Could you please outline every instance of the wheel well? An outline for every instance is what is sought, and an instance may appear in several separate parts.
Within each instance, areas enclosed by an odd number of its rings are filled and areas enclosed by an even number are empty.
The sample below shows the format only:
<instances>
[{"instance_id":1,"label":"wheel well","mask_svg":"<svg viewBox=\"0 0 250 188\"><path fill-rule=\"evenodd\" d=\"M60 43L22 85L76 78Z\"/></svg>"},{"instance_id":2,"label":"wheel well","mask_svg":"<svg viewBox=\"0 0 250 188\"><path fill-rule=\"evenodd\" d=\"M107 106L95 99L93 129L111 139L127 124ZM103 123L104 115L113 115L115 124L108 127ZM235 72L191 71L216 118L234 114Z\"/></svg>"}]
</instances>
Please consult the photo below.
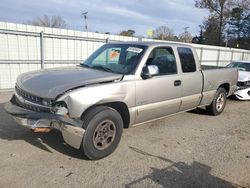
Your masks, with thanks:
<instances>
[{"instance_id":1,"label":"wheel well","mask_svg":"<svg viewBox=\"0 0 250 188\"><path fill-rule=\"evenodd\" d=\"M227 83L225 83L221 85L220 84L219 89L220 87L225 89L228 94L229 92L230 85Z\"/></svg>"},{"instance_id":2,"label":"wheel well","mask_svg":"<svg viewBox=\"0 0 250 188\"><path fill-rule=\"evenodd\" d=\"M83 113L81 117L82 117L91 109L96 107L97 106L107 106L116 110L121 116L123 120L124 128L128 128L130 123L130 117L127 105L125 103L121 102L109 102L111 103L106 103L95 105L89 108L85 111Z\"/></svg>"}]
</instances>

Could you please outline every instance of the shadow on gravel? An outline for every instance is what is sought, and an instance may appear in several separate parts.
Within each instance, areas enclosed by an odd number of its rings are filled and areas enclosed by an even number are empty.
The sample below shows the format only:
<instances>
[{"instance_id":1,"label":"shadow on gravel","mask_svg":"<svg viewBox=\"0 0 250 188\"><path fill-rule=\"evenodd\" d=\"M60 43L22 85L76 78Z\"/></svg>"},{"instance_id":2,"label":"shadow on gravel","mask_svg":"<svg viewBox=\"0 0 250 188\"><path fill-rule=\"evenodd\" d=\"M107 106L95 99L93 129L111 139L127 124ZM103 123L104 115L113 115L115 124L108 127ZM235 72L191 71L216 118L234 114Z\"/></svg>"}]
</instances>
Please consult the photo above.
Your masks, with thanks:
<instances>
[{"instance_id":1,"label":"shadow on gravel","mask_svg":"<svg viewBox=\"0 0 250 188\"><path fill-rule=\"evenodd\" d=\"M242 186L231 183L217 177L211 174L211 167L201 163L195 161L190 165L183 162L175 162L163 157L150 154L138 149L133 147L128 147L132 150L143 155L154 158L159 159L165 162L170 165L167 167L162 169L158 169L151 166L152 173L148 175L131 182L125 186L126 188L135 187L139 187L143 185L147 185L149 179L159 186L167 188L203 188L201 187L208 188L231 188L242 187Z\"/></svg>"},{"instance_id":2,"label":"shadow on gravel","mask_svg":"<svg viewBox=\"0 0 250 188\"><path fill-rule=\"evenodd\" d=\"M206 107L202 108L197 108L186 112L200 115L214 116L213 115L208 113L205 108ZM227 100L229 101L238 102L243 102L241 101L234 96L229 96Z\"/></svg>"},{"instance_id":3,"label":"shadow on gravel","mask_svg":"<svg viewBox=\"0 0 250 188\"><path fill-rule=\"evenodd\" d=\"M197 108L195 109L187 112L189 113L198 114L199 115L203 115L212 116L212 115L208 113L205 109L199 108Z\"/></svg>"},{"instance_id":4,"label":"shadow on gravel","mask_svg":"<svg viewBox=\"0 0 250 188\"><path fill-rule=\"evenodd\" d=\"M17 124L11 117L11 116L6 113L4 109L4 103L0 103L0 139L10 140L23 140L43 150L48 152L53 153L50 148L54 148L53 149L70 157L82 159L87 159L81 151L73 148L67 145L64 141L60 132L54 130L48 133L35 133L30 130L23 127Z\"/></svg>"}]
</instances>

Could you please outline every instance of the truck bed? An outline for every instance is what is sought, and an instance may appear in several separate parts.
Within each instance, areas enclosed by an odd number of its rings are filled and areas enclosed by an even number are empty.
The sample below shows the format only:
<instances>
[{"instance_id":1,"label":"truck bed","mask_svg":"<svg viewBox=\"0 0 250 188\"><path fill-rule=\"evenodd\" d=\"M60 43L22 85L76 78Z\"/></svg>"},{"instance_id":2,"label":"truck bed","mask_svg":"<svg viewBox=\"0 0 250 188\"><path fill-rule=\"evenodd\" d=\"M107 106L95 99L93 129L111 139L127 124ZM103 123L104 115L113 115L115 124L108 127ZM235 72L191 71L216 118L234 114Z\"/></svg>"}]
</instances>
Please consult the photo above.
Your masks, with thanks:
<instances>
[{"instance_id":1,"label":"truck bed","mask_svg":"<svg viewBox=\"0 0 250 188\"><path fill-rule=\"evenodd\" d=\"M228 91L227 92L228 96L232 95L236 88L237 79L238 79L237 69L233 68L222 67L212 66L206 66L202 65L201 67L201 71L203 76L203 98L201 102L201 104L206 105L204 104L209 104L213 101L211 101L219 86L223 85L224 83L228 83L229 85L225 87L228 87Z\"/></svg>"}]
</instances>

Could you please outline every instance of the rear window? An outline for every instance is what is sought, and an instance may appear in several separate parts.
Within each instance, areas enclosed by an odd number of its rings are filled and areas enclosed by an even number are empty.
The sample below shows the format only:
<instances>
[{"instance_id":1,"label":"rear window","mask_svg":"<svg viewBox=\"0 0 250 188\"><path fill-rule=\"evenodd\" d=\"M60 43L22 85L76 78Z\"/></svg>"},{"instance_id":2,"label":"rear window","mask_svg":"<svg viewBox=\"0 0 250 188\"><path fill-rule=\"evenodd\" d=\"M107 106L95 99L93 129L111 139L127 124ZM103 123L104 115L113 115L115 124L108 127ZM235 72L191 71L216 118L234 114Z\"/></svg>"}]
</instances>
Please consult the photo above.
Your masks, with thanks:
<instances>
[{"instance_id":1,"label":"rear window","mask_svg":"<svg viewBox=\"0 0 250 188\"><path fill-rule=\"evenodd\" d=\"M182 70L183 73L195 72L196 70L196 65L192 50L189 48L181 47L179 47L177 48L180 59Z\"/></svg>"}]
</instances>

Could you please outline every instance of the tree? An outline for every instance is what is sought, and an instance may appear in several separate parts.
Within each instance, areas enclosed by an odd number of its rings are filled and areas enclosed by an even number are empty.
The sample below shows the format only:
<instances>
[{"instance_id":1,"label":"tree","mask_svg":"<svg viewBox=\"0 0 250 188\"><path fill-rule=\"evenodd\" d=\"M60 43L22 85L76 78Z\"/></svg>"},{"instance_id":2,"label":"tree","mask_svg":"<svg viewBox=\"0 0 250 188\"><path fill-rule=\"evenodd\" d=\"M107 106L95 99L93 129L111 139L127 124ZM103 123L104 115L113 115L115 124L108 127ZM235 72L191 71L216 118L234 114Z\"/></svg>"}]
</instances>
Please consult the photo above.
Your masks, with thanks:
<instances>
[{"instance_id":1,"label":"tree","mask_svg":"<svg viewBox=\"0 0 250 188\"><path fill-rule=\"evenodd\" d=\"M190 43L191 43L193 38L191 33L188 31L188 27L186 27L185 29L184 27L184 32L179 35L179 39L181 42Z\"/></svg>"},{"instance_id":2,"label":"tree","mask_svg":"<svg viewBox=\"0 0 250 188\"><path fill-rule=\"evenodd\" d=\"M222 36L225 24L226 24L226 19L229 17L230 13L230 9L233 5L233 0L195 0L195 5L196 7L209 10L211 14L210 16L210 20L211 22L211 17L213 17L213 20L217 20L219 24L218 23L217 45L221 45L222 41Z\"/></svg>"},{"instance_id":3,"label":"tree","mask_svg":"<svg viewBox=\"0 0 250 188\"><path fill-rule=\"evenodd\" d=\"M126 36L130 36L130 37L134 36L135 32L134 30L130 29L126 30L124 30L119 33L119 35Z\"/></svg>"},{"instance_id":4,"label":"tree","mask_svg":"<svg viewBox=\"0 0 250 188\"><path fill-rule=\"evenodd\" d=\"M207 20L203 21L203 23L201 27L201 28L203 31L203 36L204 44L213 45L218 45L218 39L219 29L219 25L217 19L212 16L213 17L209 17Z\"/></svg>"},{"instance_id":5,"label":"tree","mask_svg":"<svg viewBox=\"0 0 250 188\"><path fill-rule=\"evenodd\" d=\"M232 34L236 35L237 40L242 36L243 32L244 23L243 19L244 13L243 8L239 7L235 7L237 8L233 8L232 11L231 17L229 21L229 27L231 27L230 30L230 34Z\"/></svg>"},{"instance_id":6,"label":"tree","mask_svg":"<svg viewBox=\"0 0 250 188\"><path fill-rule=\"evenodd\" d=\"M197 34L194 38L193 36L192 43L200 44L204 44L204 39L205 41L204 36L203 32L204 34L204 32L201 25L200 26L200 32L198 37Z\"/></svg>"},{"instance_id":7,"label":"tree","mask_svg":"<svg viewBox=\"0 0 250 188\"><path fill-rule=\"evenodd\" d=\"M167 40L174 40L175 38L174 34L172 29L171 29L166 26L160 26L156 28L153 32L153 37L154 39Z\"/></svg>"},{"instance_id":8,"label":"tree","mask_svg":"<svg viewBox=\"0 0 250 188\"><path fill-rule=\"evenodd\" d=\"M248 38L249 40L250 38L250 12L244 17L243 21L243 25L244 25L243 29L244 37Z\"/></svg>"},{"instance_id":9,"label":"tree","mask_svg":"<svg viewBox=\"0 0 250 188\"><path fill-rule=\"evenodd\" d=\"M245 0L244 2L236 4L234 8L232 9L231 16L228 22L228 30L227 30L229 41L229 46L232 47L238 47L248 49L250 48L249 46L250 38L250 13L249 4L245 4Z\"/></svg>"},{"instance_id":10,"label":"tree","mask_svg":"<svg viewBox=\"0 0 250 188\"><path fill-rule=\"evenodd\" d=\"M67 26L66 21L61 18L61 16L54 16L50 17L46 15L42 16L44 17L38 17L32 20L33 21L28 21L27 23L32 25L45 27L58 28L67 28Z\"/></svg>"},{"instance_id":11,"label":"tree","mask_svg":"<svg viewBox=\"0 0 250 188\"><path fill-rule=\"evenodd\" d=\"M204 44L204 32L202 28L202 26L200 26L200 32L198 38L199 40L199 44Z\"/></svg>"}]
</instances>

